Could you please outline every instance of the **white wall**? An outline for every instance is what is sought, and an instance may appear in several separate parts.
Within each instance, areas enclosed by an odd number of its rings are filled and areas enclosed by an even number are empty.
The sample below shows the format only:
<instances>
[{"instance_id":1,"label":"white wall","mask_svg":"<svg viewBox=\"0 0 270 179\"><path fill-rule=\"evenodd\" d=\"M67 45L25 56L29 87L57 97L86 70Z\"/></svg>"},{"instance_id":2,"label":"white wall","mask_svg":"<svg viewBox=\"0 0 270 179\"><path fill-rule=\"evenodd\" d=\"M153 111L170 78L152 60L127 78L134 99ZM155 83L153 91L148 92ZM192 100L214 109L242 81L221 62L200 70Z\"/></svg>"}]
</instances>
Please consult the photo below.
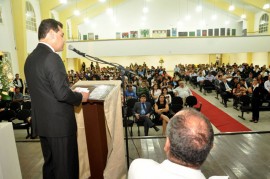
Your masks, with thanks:
<instances>
[{"instance_id":1,"label":"white wall","mask_svg":"<svg viewBox=\"0 0 270 179\"><path fill-rule=\"evenodd\" d=\"M82 34L94 33L99 35L99 39L115 39L116 35L115 36L116 32L128 32L134 30L138 30L148 28L151 30L165 30L173 28L171 27L176 27L178 31L196 31L196 29L224 28L228 25L223 24L226 20L230 19L230 23L228 27L237 29L237 35L241 35L242 31L242 27L238 28L237 23L239 17L232 15L227 15L227 13L217 8L218 20L212 21L211 17L214 11L213 4L203 3L204 9L202 12L196 12L195 9L198 3L198 0L189 0L188 7L188 13L191 17L189 22L184 19L187 14L187 0L154 0L148 1L149 12L145 15L146 19L143 26L141 19L143 15L142 9L144 0L129 0L114 8L115 16L119 25L115 25L115 23L110 19L112 19L106 12L92 19L90 24L83 24L79 26L79 32ZM200 22L205 19L205 23L203 26ZM182 25L177 23L180 19L182 21ZM92 26L93 23L97 26L94 29ZM181 5L179 7L178 2L180 1Z\"/></svg>"},{"instance_id":2,"label":"white wall","mask_svg":"<svg viewBox=\"0 0 270 179\"><path fill-rule=\"evenodd\" d=\"M13 20L11 12L11 5L9 0L0 0L0 5L2 8L2 12L3 24L0 24L0 49L1 51L10 53L11 57L11 61L13 74L17 73L19 71L18 64L18 60L16 50L16 46L15 42L14 33Z\"/></svg>"}]
</instances>

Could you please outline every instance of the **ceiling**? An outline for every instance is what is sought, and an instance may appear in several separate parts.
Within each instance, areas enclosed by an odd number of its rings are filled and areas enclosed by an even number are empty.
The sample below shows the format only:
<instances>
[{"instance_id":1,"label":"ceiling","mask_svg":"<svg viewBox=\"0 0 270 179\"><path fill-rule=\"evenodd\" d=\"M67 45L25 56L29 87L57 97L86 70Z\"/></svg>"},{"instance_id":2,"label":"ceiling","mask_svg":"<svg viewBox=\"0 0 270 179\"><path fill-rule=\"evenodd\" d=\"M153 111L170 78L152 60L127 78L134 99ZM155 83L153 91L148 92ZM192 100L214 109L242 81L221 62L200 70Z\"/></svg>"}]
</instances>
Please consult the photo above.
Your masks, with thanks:
<instances>
[{"instance_id":1,"label":"ceiling","mask_svg":"<svg viewBox=\"0 0 270 179\"><path fill-rule=\"evenodd\" d=\"M98 0L67 0L67 4L61 4L59 0L40 0L40 7L46 6L47 9L43 9L43 11L54 11L58 13L60 20L76 19L77 24L83 23L83 16L75 16L73 13L74 10L77 9L83 14L87 14L91 18L99 15L105 12L108 7L114 8L122 3L127 3L132 0L107 0L103 3ZM186 0L187 1L199 4L201 3L202 5L207 7L209 5L213 6L222 10L227 11L232 14L240 17L243 12L253 15L259 12L264 11L269 13L270 9L265 10L262 8L265 3L270 3L270 0ZM160 1L164 1L166 0L142 0L142 7L144 2L149 4L154 3ZM234 11L228 11L228 7L232 4L236 7ZM183 2L184 0L168 0L165 2L169 2L173 3L175 1Z\"/></svg>"}]
</instances>

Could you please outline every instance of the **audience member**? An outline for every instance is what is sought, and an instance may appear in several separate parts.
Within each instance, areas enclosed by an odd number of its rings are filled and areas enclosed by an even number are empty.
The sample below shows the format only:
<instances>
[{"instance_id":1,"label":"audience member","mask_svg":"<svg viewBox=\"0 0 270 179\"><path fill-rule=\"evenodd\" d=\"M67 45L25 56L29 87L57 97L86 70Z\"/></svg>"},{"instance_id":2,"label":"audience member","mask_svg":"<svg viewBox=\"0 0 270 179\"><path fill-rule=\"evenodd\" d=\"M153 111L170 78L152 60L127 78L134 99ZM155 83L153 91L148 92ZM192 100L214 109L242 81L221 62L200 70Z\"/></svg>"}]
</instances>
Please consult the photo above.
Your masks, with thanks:
<instances>
[{"instance_id":1,"label":"audience member","mask_svg":"<svg viewBox=\"0 0 270 179\"><path fill-rule=\"evenodd\" d=\"M173 91L176 97L177 96L178 96L182 98L183 100L184 105L185 103L185 101L186 97L191 96L192 96L192 92L191 91L184 83L184 81L178 81L179 86L173 90Z\"/></svg>"},{"instance_id":2,"label":"audience member","mask_svg":"<svg viewBox=\"0 0 270 179\"><path fill-rule=\"evenodd\" d=\"M227 101L230 100L228 99L232 97L232 88L228 82L226 77L224 75L222 78L222 82L220 84L220 90L222 98L223 98L224 106L225 107L227 108Z\"/></svg>"},{"instance_id":3,"label":"audience member","mask_svg":"<svg viewBox=\"0 0 270 179\"><path fill-rule=\"evenodd\" d=\"M252 120L251 118L250 122L258 123L259 119L259 106L261 105L261 101L263 92L261 87L258 82L258 80L255 76L255 78L253 78L253 82L251 87L248 90L248 92L252 94L251 102L252 112Z\"/></svg>"},{"instance_id":4,"label":"audience member","mask_svg":"<svg viewBox=\"0 0 270 179\"><path fill-rule=\"evenodd\" d=\"M169 106L165 98L165 95L161 94L158 98L158 99L154 106L155 116L156 119L161 120L162 120L162 127L163 125L162 135L165 135L166 128L168 121L169 123L169 119L171 116L169 110Z\"/></svg>"},{"instance_id":5,"label":"audience member","mask_svg":"<svg viewBox=\"0 0 270 179\"><path fill-rule=\"evenodd\" d=\"M183 110L179 112L169 121L166 132L167 137L165 143L164 150L168 158L160 164L150 159L137 159L132 162L129 169L128 176L129 179L148 179L152 178L157 179L180 179L205 179L205 175L201 172L200 168L203 163L206 159L213 145L214 135L213 130L211 124L207 118L201 113L191 108Z\"/></svg>"},{"instance_id":6,"label":"audience member","mask_svg":"<svg viewBox=\"0 0 270 179\"><path fill-rule=\"evenodd\" d=\"M165 88L162 88L162 93L160 93L164 95L166 100L169 105L171 104L172 99L171 94L168 93L168 91L167 87L163 87Z\"/></svg>"},{"instance_id":7,"label":"audience member","mask_svg":"<svg viewBox=\"0 0 270 179\"><path fill-rule=\"evenodd\" d=\"M158 84L155 84L152 88L151 92L151 96L155 103L156 102L157 102L158 99L160 94L161 94L161 89L160 89Z\"/></svg>"},{"instance_id":8,"label":"audience member","mask_svg":"<svg viewBox=\"0 0 270 179\"><path fill-rule=\"evenodd\" d=\"M128 85L127 86L127 90L125 92L125 96L126 100L131 99L137 99L136 91L135 93L134 90L131 84L130 84Z\"/></svg>"},{"instance_id":9,"label":"audience member","mask_svg":"<svg viewBox=\"0 0 270 179\"><path fill-rule=\"evenodd\" d=\"M23 81L19 76L19 74L17 74L16 73L15 78L13 81L14 86L19 88L21 93L23 93L24 86Z\"/></svg>"},{"instance_id":10,"label":"audience member","mask_svg":"<svg viewBox=\"0 0 270 179\"><path fill-rule=\"evenodd\" d=\"M142 81L141 86L140 85L137 89L137 95L140 96L143 94L145 94L148 100L149 98L149 88L147 86L146 81Z\"/></svg>"},{"instance_id":11,"label":"audience member","mask_svg":"<svg viewBox=\"0 0 270 179\"><path fill-rule=\"evenodd\" d=\"M158 129L155 124L150 120L150 115L153 113L151 103L146 101L146 99L147 99L145 94L142 94L140 97L140 102L136 102L133 109L133 113L136 119L134 120L138 121L142 121L144 124L144 130L145 136L149 136L148 135L149 128L153 128L157 131L159 131L159 127Z\"/></svg>"},{"instance_id":12,"label":"audience member","mask_svg":"<svg viewBox=\"0 0 270 179\"><path fill-rule=\"evenodd\" d=\"M199 75L197 77L197 83L199 84L200 92L202 92L203 83L205 79L205 78L202 73L203 72L199 72Z\"/></svg>"},{"instance_id":13,"label":"audience member","mask_svg":"<svg viewBox=\"0 0 270 179\"><path fill-rule=\"evenodd\" d=\"M19 87L16 87L15 89L15 93L13 97L13 101L18 102L22 102L24 98L23 99L23 94L21 92Z\"/></svg>"}]
</instances>

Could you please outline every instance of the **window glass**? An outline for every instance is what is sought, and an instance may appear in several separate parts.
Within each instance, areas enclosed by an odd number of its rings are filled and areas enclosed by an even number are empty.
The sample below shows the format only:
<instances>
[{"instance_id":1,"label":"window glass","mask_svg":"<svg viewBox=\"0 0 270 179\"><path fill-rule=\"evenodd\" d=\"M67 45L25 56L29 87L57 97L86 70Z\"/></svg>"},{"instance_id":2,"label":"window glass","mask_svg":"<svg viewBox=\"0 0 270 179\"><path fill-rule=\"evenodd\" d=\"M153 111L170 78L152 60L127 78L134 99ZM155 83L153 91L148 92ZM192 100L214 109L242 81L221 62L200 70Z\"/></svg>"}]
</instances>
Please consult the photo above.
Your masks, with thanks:
<instances>
[{"instance_id":1,"label":"window glass","mask_svg":"<svg viewBox=\"0 0 270 179\"><path fill-rule=\"evenodd\" d=\"M26 1L26 29L34 31L37 31L36 22L36 17L33 7L30 2Z\"/></svg>"}]
</instances>

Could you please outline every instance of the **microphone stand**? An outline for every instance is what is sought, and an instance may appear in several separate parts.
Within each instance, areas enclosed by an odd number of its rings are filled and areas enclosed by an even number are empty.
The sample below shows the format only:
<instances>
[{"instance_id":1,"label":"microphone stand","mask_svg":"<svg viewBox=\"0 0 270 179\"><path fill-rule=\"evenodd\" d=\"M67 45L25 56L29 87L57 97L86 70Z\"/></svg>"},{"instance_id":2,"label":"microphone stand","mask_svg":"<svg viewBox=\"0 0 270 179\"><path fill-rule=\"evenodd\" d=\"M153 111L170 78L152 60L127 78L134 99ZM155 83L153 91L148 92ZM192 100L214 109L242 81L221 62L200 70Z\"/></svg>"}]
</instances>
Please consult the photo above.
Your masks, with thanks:
<instances>
[{"instance_id":1,"label":"microphone stand","mask_svg":"<svg viewBox=\"0 0 270 179\"><path fill-rule=\"evenodd\" d=\"M89 60L94 59L96 61L106 64L116 67L120 71L122 84L123 85L122 89L123 93L123 97L124 105L123 103L124 110L122 110L124 114L125 131L125 135L126 141L125 139L126 149L127 165L127 169L129 169L129 156L128 139L128 125L126 113L125 95L124 82L124 74L126 73L135 74L129 70L125 69L122 65L119 65L109 62L99 59L99 58L88 55L85 53L80 52L78 54L88 59Z\"/></svg>"}]
</instances>

